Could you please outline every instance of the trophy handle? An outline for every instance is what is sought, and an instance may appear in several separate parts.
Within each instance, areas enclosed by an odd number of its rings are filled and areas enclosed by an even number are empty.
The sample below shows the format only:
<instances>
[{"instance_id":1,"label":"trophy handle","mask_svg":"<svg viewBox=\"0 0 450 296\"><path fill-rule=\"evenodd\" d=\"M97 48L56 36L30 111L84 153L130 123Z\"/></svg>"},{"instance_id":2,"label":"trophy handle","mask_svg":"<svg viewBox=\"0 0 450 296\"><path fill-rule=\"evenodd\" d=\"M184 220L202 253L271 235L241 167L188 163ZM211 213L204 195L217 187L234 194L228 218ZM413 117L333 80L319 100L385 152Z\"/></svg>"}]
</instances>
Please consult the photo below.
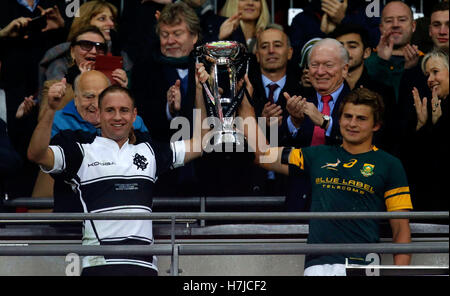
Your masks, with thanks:
<instances>
[{"instance_id":1,"label":"trophy handle","mask_svg":"<svg viewBox=\"0 0 450 296\"><path fill-rule=\"evenodd\" d=\"M220 99L214 99L219 97L218 96L214 96L212 92L211 93L211 88L208 81L201 83L204 90L206 94L206 96L204 99L206 105L207 113L208 111L208 116L219 117L222 123L223 118L222 107L220 103ZM214 93L218 94L217 80L216 82L216 86L214 89ZM196 59L196 63L199 63L199 57L197 54ZM215 67L215 72L214 76L218 77L217 76L217 70ZM216 65L215 62L214 65Z\"/></svg>"}]
</instances>

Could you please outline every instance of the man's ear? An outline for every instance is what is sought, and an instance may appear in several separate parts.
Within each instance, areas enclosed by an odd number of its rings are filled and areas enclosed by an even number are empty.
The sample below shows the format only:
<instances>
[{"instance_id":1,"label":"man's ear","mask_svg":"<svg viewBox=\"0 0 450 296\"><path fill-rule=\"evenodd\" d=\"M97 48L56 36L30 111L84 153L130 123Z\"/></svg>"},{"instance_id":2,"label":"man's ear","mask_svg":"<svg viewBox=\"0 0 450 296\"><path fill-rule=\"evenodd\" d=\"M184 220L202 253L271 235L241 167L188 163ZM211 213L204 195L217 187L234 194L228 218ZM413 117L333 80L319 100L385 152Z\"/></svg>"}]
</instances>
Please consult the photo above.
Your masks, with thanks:
<instances>
[{"instance_id":1,"label":"man's ear","mask_svg":"<svg viewBox=\"0 0 450 296\"><path fill-rule=\"evenodd\" d=\"M138 108L134 107L133 112L133 124L135 122L137 115L137 109Z\"/></svg>"},{"instance_id":2,"label":"man's ear","mask_svg":"<svg viewBox=\"0 0 450 296\"><path fill-rule=\"evenodd\" d=\"M370 46L368 46L368 47L364 49L363 59L365 60L365 59L369 58L372 52L372 50Z\"/></svg>"},{"instance_id":3,"label":"man's ear","mask_svg":"<svg viewBox=\"0 0 450 296\"><path fill-rule=\"evenodd\" d=\"M344 79L347 78L348 75L349 65L347 62L343 67L342 72L343 70L343 77Z\"/></svg>"},{"instance_id":4,"label":"man's ear","mask_svg":"<svg viewBox=\"0 0 450 296\"><path fill-rule=\"evenodd\" d=\"M291 47L289 47L288 54L288 60L291 60L293 53L293 48Z\"/></svg>"},{"instance_id":5,"label":"man's ear","mask_svg":"<svg viewBox=\"0 0 450 296\"><path fill-rule=\"evenodd\" d=\"M196 33L193 44L195 47L195 45L198 41L199 39L199 35L197 34Z\"/></svg>"},{"instance_id":6,"label":"man's ear","mask_svg":"<svg viewBox=\"0 0 450 296\"><path fill-rule=\"evenodd\" d=\"M259 52L257 49L255 52L256 59L259 65L260 62L260 59Z\"/></svg>"},{"instance_id":7,"label":"man's ear","mask_svg":"<svg viewBox=\"0 0 450 296\"><path fill-rule=\"evenodd\" d=\"M376 122L373 128L373 132L375 132L379 130L380 130L380 129L382 125L379 121L377 124Z\"/></svg>"}]
</instances>

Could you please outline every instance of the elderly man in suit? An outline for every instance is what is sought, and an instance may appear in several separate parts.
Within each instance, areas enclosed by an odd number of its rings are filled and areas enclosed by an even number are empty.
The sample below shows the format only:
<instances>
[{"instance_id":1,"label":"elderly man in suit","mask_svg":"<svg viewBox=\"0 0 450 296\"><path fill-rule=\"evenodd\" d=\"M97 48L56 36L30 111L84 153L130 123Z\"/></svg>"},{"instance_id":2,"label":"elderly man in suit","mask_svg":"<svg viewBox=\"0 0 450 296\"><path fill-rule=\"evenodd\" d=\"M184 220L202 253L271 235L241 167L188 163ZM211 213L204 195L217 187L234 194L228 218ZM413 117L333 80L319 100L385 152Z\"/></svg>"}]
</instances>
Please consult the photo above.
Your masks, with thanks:
<instances>
[{"instance_id":1,"label":"elderly man in suit","mask_svg":"<svg viewBox=\"0 0 450 296\"><path fill-rule=\"evenodd\" d=\"M287 100L286 108L293 126L290 126L290 132L296 147L306 147L326 144L328 145L340 143L342 138L339 129L338 111L340 103L346 95L350 92L350 88L345 79L348 73L349 65L349 56L347 51L341 43L334 39L328 38L319 41L312 47L308 57L309 74L312 88L306 88L300 92L301 96L294 95L292 98L288 92L284 92L284 95ZM310 193L310 186L306 178L297 178L294 180L289 180L288 184L287 201L287 209L295 211L304 211L309 209Z\"/></svg>"},{"instance_id":2,"label":"elderly man in suit","mask_svg":"<svg viewBox=\"0 0 450 296\"><path fill-rule=\"evenodd\" d=\"M312 146L324 144L332 144L341 141L337 114L339 105L343 98L350 90L349 86L345 79L348 73L349 65L349 56L347 51L341 43L334 39L326 38L316 43L311 50L308 59L308 63L310 74L310 80L313 87L310 91L304 91L301 96L291 100L290 93L283 93L287 99L287 110L296 129L291 131L295 135L299 142L300 146ZM302 104L295 104L295 100L302 100Z\"/></svg>"}]
</instances>

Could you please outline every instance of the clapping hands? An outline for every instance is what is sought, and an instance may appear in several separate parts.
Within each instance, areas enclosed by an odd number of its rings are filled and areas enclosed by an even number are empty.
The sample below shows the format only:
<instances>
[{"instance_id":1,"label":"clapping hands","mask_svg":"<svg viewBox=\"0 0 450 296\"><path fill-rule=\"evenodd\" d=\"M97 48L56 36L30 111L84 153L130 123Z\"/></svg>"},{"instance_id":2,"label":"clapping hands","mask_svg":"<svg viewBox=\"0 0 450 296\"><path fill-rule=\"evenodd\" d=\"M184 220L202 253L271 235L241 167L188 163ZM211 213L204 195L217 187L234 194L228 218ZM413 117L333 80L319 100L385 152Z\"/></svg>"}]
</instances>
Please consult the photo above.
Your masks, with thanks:
<instances>
[{"instance_id":1,"label":"clapping hands","mask_svg":"<svg viewBox=\"0 0 450 296\"><path fill-rule=\"evenodd\" d=\"M24 117L28 115L36 105L37 104L33 99L33 95L30 96L26 97L25 96L24 100L19 106L16 113L16 118L19 119Z\"/></svg>"}]
</instances>

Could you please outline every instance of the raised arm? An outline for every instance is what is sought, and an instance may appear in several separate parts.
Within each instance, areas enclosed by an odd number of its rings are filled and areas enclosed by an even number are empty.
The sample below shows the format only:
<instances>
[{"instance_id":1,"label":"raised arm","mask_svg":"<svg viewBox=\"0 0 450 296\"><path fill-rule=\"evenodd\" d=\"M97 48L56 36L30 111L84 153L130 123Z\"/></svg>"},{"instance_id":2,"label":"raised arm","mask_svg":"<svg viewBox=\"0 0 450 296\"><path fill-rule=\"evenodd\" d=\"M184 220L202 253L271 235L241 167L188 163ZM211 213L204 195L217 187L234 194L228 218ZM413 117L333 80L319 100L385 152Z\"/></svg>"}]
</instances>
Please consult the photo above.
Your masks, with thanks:
<instances>
[{"instance_id":1,"label":"raised arm","mask_svg":"<svg viewBox=\"0 0 450 296\"><path fill-rule=\"evenodd\" d=\"M283 147L270 147L266 138L261 128L257 123L254 109L247 97L246 93L242 102L239 107L238 114L243 120L245 124L243 128L244 135L246 138L249 146L255 153L255 163L267 170L275 171L286 175L289 173L288 166L281 163L281 156ZM253 88L249 80L247 74L245 77L245 81L248 93L251 97L253 94Z\"/></svg>"},{"instance_id":2,"label":"raised arm","mask_svg":"<svg viewBox=\"0 0 450 296\"><path fill-rule=\"evenodd\" d=\"M209 77L209 75L201 62L196 65L196 91L195 104L196 108L194 114L194 118L193 137L188 140L184 140L185 146L186 151L184 159L184 164L202 155L202 141L203 137L206 132L202 128L202 123L206 116L206 109L204 103L202 83L206 82Z\"/></svg>"},{"instance_id":3,"label":"raised arm","mask_svg":"<svg viewBox=\"0 0 450 296\"><path fill-rule=\"evenodd\" d=\"M48 101L48 105L44 107L45 109L41 119L38 123L34 131L28 148L27 155L28 159L40 165L45 169L49 170L53 168L54 164L54 156L53 151L48 147L51 139L51 133L54 116L62 100L66 86L66 81L64 77L60 82L53 85L49 90Z\"/></svg>"}]
</instances>

